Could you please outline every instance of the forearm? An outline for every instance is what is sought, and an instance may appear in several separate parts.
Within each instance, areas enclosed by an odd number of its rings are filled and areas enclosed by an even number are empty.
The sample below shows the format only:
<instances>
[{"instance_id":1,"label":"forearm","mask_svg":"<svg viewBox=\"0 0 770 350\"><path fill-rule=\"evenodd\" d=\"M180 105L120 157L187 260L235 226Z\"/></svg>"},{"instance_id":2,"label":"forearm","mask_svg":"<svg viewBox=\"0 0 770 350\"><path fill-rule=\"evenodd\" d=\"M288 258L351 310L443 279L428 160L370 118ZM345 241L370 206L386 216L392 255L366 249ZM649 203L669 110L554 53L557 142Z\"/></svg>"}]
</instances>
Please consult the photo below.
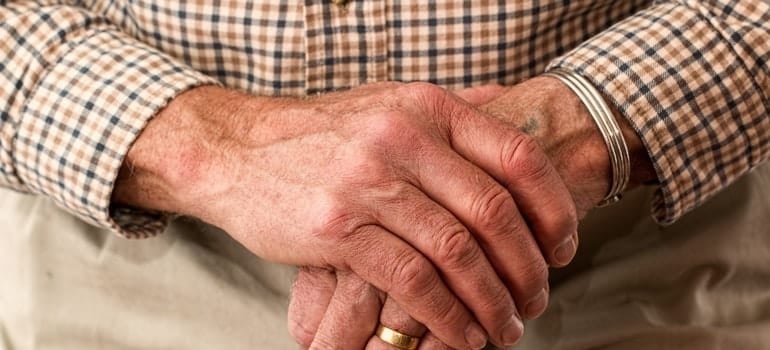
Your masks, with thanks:
<instances>
[{"instance_id":1,"label":"forearm","mask_svg":"<svg viewBox=\"0 0 770 350\"><path fill-rule=\"evenodd\" d=\"M163 218L156 213L131 211L124 208L111 209L113 186L126 152L147 121L174 96L197 85L215 83L212 79L137 40L99 14L79 6L50 1L11 1L0 4L0 42L6 43L0 51L0 137L0 185L44 196L83 220L127 237L145 237L159 233L163 227Z\"/></svg>"},{"instance_id":2,"label":"forearm","mask_svg":"<svg viewBox=\"0 0 770 350\"><path fill-rule=\"evenodd\" d=\"M185 207L185 196L187 192L194 191L196 186L212 186L206 169L212 167L211 163L223 151L211 144L218 139L212 134L217 130L225 130L225 119L234 106L220 102L224 99L238 103L242 97L223 88L208 86L202 86L185 92L176 97L149 122L130 149L121 167L113 194L114 205L125 205L143 209L182 214L189 214L190 209Z\"/></svg>"},{"instance_id":3,"label":"forearm","mask_svg":"<svg viewBox=\"0 0 770 350\"><path fill-rule=\"evenodd\" d=\"M767 95L770 90L770 70L766 58L770 51L770 5L765 1L659 1L653 6L611 27L551 64L551 68L560 68L575 72L589 80L639 133L653 163L659 185L652 207L655 219L663 224L669 224L696 207L770 156L770 100Z\"/></svg>"}]
</instances>

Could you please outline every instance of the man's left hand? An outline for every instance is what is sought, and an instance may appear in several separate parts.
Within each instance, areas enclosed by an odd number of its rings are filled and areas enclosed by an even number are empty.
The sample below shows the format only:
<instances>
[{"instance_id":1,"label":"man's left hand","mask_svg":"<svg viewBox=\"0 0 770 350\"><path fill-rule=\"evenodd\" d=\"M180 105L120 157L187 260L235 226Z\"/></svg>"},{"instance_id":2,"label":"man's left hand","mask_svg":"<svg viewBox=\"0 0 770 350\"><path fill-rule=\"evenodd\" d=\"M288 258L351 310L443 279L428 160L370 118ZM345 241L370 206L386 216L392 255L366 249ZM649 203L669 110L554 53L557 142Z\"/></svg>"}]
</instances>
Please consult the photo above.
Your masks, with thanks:
<instances>
[{"instance_id":1,"label":"man's left hand","mask_svg":"<svg viewBox=\"0 0 770 350\"><path fill-rule=\"evenodd\" d=\"M580 100L565 86L555 79L542 77L532 79L511 87L488 85L454 92L480 109L521 129L535 138L548 155L569 189L581 218L603 198L610 186L611 170L606 146L592 119ZM301 345L312 348L311 343L330 345L345 349L362 347L354 344L367 344L366 349L395 349L372 334L379 323L406 334L422 337L419 349L450 349L412 319L392 300L354 275L340 276L315 270L300 269L293 291L289 312L290 331ZM639 139L622 118L618 118L633 156L633 169L632 186L653 177L654 173ZM537 311L524 313L526 318L535 318L544 312L548 299ZM522 212L525 216L538 209L521 207ZM576 248L579 239L576 235L572 238Z\"/></svg>"}]
</instances>

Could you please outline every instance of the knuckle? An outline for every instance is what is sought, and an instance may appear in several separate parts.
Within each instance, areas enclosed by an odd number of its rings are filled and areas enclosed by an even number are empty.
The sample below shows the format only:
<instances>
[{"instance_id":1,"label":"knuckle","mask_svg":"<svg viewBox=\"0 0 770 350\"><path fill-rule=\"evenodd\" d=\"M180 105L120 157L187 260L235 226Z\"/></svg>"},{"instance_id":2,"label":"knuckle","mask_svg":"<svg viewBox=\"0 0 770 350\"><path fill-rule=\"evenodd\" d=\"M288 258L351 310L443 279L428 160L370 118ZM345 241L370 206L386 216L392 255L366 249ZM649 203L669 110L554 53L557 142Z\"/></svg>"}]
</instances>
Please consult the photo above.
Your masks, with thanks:
<instances>
[{"instance_id":1,"label":"knuckle","mask_svg":"<svg viewBox=\"0 0 770 350\"><path fill-rule=\"evenodd\" d=\"M393 165L395 160L412 158L420 155L437 142L431 135L430 128L411 117L406 113L398 111L389 111L372 118L371 124L367 126L366 143L363 148L371 151L362 159L370 161L372 157L384 165Z\"/></svg>"},{"instance_id":2,"label":"knuckle","mask_svg":"<svg viewBox=\"0 0 770 350\"><path fill-rule=\"evenodd\" d=\"M360 232L361 228L365 226L370 222L369 217L363 210L357 208L346 201L334 197L328 201L324 208L318 209L321 211L319 222L315 227L312 234L316 237L337 242L343 241Z\"/></svg>"},{"instance_id":3,"label":"knuckle","mask_svg":"<svg viewBox=\"0 0 770 350\"><path fill-rule=\"evenodd\" d=\"M385 185L381 186L377 189L377 197L385 204L387 208L411 207L415 206L415 193L416 189L410 183L403 181L394 181ZM421 206L418 202L416 205L415 212L420 212Z\"/></svg>"},{"instance_id":4,"label":"knuckle","mask_svg":"<svg viewBox=\"0 0 770 350\"><path fill-rule=\"evenodd\" d=\"M564 226L569 228L568 235L573 233L577 231L579 221L576 206L575 208L574 202L571 202L568 208L564 219L565 221Z\"/></svg>"},{"instance_id":5,"label":"knuckle","mask_svg":"<svg viewBox=\"0 0 770 350\"><path fill-rule=\"evenodd\" d=\"M340 278L338 281L338 290L334 291L341 294L347 302L344 306L349 309L350 314L364 314L370 302L369 296L372 294L368 292L372 287L367 282L355 275L351 274L348 272L343 272L349 275L345 278Z\"/></svg>"},{"instance_id":6,"label":"knuckle","mask_svg":"<svg viewBox=\"0 0 770 350\"><path fill-rule=\"evenodd\" d=\"M499 288L493 288L491 287L486 290L487 292L486 298L481 301L479 307L482 314L489 315L494 319L504 319L510 316L515 308L510 292L510 291L503 287Z\"/></svg>"},{"instance_id":7,"label":"knuckle","mask_svg":"<svg viewBox=\"0 0 770 350\"><path fill-rule=\"evenodd\" d=\"M501 159L503 169L517 177L536 181L541 179L545 179L553 170L548 160L535 139L522 133L509 140L503 149Z\"/></svg>"},{"instance_id":8,"label":"knuckle","mask_svg":"<svg viewBox=\"0 0 770 350\"><path fill-rule=\"evenodd\" d=\"M412 125L404 113L397 110L384 112L372 117L368 122L367 127L368 132L371 137L370 141L377 147L384 147L388 148L393 146L395 142L402 141L408 138L413 131Z\"/></svg>"},{"instance_id":9,"label":"knuckle","mask_svg":"<svg viewBox=\"0 0 770 350\"><path fill-rule=\"evenodd\" d=\"M571 231L576 231L579 220L575 203L571 195L565 193L565 200L562 201L557 214L558 222L562 227L562 228L566 227L571 229Z\"/></svg>"},{"instance_id":10,"label":"knuckle","mask_svg":"<svg viewBox=\"0 0 770 350\"><path fill-rule=\"evenodd\" d=\"M481 230L486 230L499 231L510 228L516 209L513 199L508 191L504 188L496 184L492 184L479 194L473 205L473 212L475 221Z\"/></svg>"},{"instance_id":11,"label":"knuckle","mask_svg":"<svg viewBox=\"0 0 770 350\"><path fill-rule=\"evenodd\" d=\"M570 203L562 208L554 217L553 222L547 229L555 233L553 236L558 238L559 242L567 238L573 233L577 231L578 223L578 216L574 204L571 200Z\"/></svg>"},{"instance_id":12,"label":"knuckle","mask_svg":"<svg viewBox=\"0 0 770 350\"><path fill-rule=\"evenodd\" d=\"M512 218L507 222L505 233L514 235L514 239L519 246L526 246L531 238L532 232L531 234L530 229L527 223L524 219L519 216Z\"/></svg>"},{"instance_id":13,"label":"knuckle","mask_svg":"<svg viewBox=\"0 0 770 350\"><path fill-rule=\"evenodd\" d=\"M555 203L551 202L545 205L548 209L541 216L530 215L529 220L533 232L545 251L549 251L569 237L572 234L577 231L578 223L577 215L573 204L570 200L568 203Z\"/></svg>"},{"instance_id":14,"label":"knuckle","mask_svg":"<svg viewBox=\"0 0 770 350\"><path fill-rule=\"evenodd\" d=\"M434 325L440 328L449 329L453 329L460 325L464 324L464 314L460 302L448 301L446 302L432 302L431 308L434 318L432 318Z\"/></svg>"},{"instance_id":15,"label":"knuckle","mask_svg":"<svg viewBox=\"0 0 770 350\"><path fill-rule=\"evenodd\" d=\"M415 254L409 254L395 260L394 267L391 279L391 287L399 286L402 290L405 296L413 300L423 299L430 292L434 277L433 274L432 266Z\"/></svg>"},{"instance_id":16,"label":"knuckle","mask_svg":"<svg viewBox=\"0 0 770 350\"><path fill-rule=\"evenodd\" d=\"M423 82L414 82L406 85L405 87L410 95L418 102L429 110L435 112L446 112L446 108L449 106L450 96L446 90L436 85ZM438 114L443 115L443 113Z\"/></svg>"},{"instance_id":17,"label":"knuckle","mask_svg":"<svg viewBox=\"0 0 770 350\"><path fill-rule=\"evenodd\" d=\"M543 259L536 259L523 266L518 274L521 281L524 281L524 284L520 286L520 294L528 298L522 301L526 301L535 296L548 282L548 275L549 273L547 264L545 263Z\"/></svg>"},{"instance_id":18,"label":"knuckle","mask_svg":"<svg viewBox=\"0 0 770 350\"><path fill-rule=\"evenodd\" d=\"M458 222L449 222L437 230L438 236L436 249L437 259L440 265L450 269L462 269L470 266L479 259L479 249L470 233Z\"/></svg>"}]
</instances>

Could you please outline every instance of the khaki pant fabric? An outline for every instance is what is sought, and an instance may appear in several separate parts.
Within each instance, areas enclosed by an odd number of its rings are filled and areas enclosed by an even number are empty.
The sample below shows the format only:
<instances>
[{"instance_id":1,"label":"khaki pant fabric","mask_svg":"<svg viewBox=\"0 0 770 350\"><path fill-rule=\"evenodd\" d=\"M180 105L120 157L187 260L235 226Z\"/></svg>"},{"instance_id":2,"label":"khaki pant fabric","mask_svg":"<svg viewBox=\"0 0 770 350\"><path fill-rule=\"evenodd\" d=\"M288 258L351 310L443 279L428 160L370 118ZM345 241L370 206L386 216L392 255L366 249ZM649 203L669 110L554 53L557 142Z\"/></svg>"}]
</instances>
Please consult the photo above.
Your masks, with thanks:
<instances>
[{"instance_id":1,"label":"khaki pant fabric","mask_svg":"<svg viewBox=\"0 0 770 350\"><path fill-rule=\"evenodd\" d=\"M0 190L0 349L297 349L286 330L287 297L294 269L262 262L218 230L186 220L175 221L164 236L141 241L128 241L81 223L44 199ZM552 272L552 302L543 318L527 324L525 337L515 349L770 349L770 165L764 165L673 226L660 229L649 218L650 188L635 191L617 206L596 210L581 224L581 244L576 261L567 269Z\"/></svg>"}]
</instances>

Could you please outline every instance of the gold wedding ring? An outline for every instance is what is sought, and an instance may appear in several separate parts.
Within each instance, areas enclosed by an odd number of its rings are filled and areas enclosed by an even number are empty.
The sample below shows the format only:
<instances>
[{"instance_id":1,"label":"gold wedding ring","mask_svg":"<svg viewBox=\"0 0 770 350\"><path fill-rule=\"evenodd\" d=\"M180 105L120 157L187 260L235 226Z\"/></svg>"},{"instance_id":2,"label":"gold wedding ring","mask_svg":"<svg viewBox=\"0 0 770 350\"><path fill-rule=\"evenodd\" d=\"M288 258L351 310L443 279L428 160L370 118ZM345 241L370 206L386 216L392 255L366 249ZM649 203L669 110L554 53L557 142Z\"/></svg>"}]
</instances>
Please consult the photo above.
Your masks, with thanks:
<instances>
[{"instance_id":1,"label":"gold wedding ring","mask_svg":"<svg viewBox=\"0 0 770 350\"><path fill-rule=\"evenodd\" d=\"M420 338L411 336L404 334L380 324L376 331L376 336L383 341L400 349L407 350L413 350L417 348Z\"/></svg>"}]
</instances>

